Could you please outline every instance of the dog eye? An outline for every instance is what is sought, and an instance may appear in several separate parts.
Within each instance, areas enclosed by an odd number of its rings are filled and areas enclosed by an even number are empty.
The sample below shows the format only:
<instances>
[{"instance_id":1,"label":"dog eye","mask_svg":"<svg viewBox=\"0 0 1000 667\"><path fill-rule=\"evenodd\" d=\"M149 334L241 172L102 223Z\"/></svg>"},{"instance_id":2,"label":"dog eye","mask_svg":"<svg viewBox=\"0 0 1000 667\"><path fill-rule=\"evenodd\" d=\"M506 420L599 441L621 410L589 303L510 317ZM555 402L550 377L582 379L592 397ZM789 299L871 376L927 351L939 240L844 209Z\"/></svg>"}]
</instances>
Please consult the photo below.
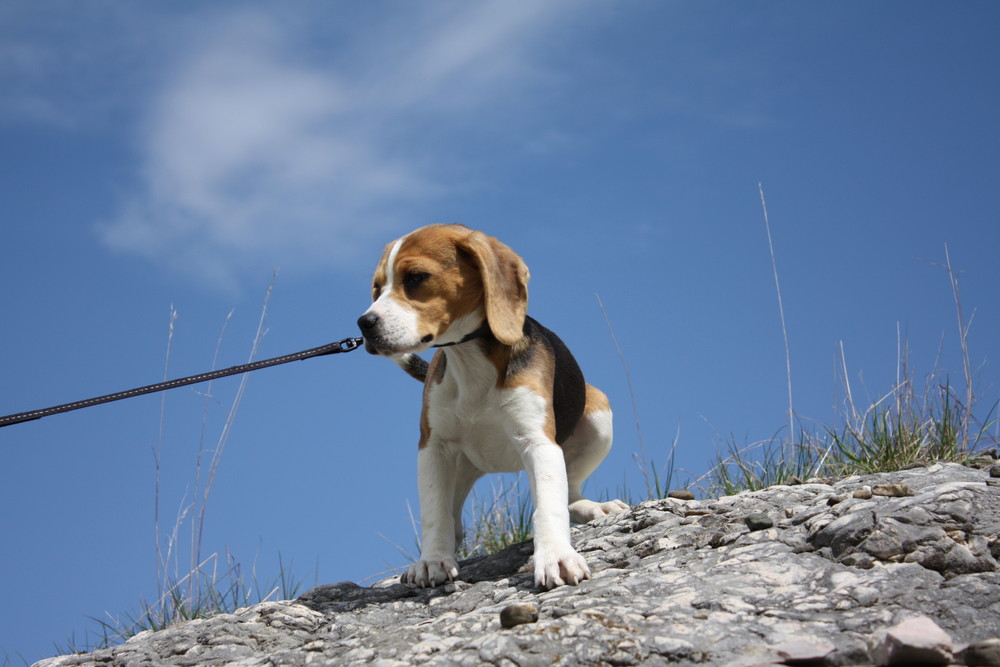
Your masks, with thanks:
<instances>
[{"instance_id":1,"label":"dog eye","mask_svg":"<svg viewBox=\"0 0 1000 667\"><path fill-rule=\"evenodd\" d=\"M429 274L421 272L414 271L406 274L403 281L404 287L411 288L415 288L424 282L429 278Z\"/></svg>"}]
</instances>

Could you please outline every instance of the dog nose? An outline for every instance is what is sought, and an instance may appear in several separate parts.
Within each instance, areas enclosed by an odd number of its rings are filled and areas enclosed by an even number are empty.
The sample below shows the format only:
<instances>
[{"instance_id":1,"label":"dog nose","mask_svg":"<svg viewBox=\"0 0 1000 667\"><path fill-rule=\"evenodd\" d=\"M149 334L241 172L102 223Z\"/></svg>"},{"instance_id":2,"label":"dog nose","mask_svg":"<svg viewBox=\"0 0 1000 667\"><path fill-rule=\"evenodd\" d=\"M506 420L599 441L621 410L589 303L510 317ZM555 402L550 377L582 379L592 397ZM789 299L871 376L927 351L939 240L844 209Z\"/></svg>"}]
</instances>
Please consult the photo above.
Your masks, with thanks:
<instances>
[{"instance_id":1,"label":"dog nose","mask_svg":"<svg viewBox=\"0 0 1000 667\"><path fill-rule=\"evenodd\" d=\"M364 337L368 337L372 335L380 322L380 318L378 314L373 312L367 312L359 318L357 323Z\"/></svg>"}]
</instances>

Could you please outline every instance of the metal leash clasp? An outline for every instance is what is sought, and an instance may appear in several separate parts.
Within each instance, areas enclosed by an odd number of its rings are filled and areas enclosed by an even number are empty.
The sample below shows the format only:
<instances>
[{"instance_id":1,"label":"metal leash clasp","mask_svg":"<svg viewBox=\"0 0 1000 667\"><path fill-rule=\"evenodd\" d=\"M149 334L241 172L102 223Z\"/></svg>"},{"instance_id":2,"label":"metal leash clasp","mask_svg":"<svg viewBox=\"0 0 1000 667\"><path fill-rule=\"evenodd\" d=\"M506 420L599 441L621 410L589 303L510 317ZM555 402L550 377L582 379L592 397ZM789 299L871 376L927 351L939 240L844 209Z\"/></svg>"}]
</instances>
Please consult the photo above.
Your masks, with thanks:
<instances>
[{"instance_id":1,"label":"metal leash clasp","mask_svg":"<svg viewBox=\"0 0 1000 667\"><path fill-rule=\"evenodd\" d=\"M349 338L338 341L340 348L339 352L348 352L358 348L364 343L364 337L357 337L355 338Z\"/></svg>"},{"instance_id":2,"label":"metal leash clasp","mask_svg":"<svg viewBox=\"0 0 1000 667\"><path fill-rule=\"evenodd\" d=\"M353 351L364 343L364 337L351 337L329 343L323 346L292 355L302 359L335 354Z\"/></svg>"}]
</instances>

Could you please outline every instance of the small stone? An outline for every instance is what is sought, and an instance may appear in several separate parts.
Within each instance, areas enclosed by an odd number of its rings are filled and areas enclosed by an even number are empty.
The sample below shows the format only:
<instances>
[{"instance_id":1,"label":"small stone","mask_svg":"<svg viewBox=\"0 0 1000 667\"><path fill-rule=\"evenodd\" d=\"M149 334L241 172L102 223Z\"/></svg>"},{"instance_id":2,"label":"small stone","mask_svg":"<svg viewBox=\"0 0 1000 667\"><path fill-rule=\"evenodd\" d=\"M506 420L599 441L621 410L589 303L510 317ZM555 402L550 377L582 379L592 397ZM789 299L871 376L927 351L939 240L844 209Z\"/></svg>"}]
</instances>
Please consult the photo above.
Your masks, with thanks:
<instances>
[{"instance_id":1,"label":"small stone","mask_svg":"<svg viewBox=\"0 0 1000 667\"><path fill-rule=\"evenodd\" d=\"M953 660L953 647L951 639L934 621L924 615L908 618L889 629L885 636L872 652L877 665L949 665Z\"/></svg>"},{"instance_id":2,"label":"small stone","mask_svg":"<svg viewBox=\"0 0 1000 667\"><path fill-rule=\"evenodd\" d=\"M773 527L774 523L772 519L767 514L760 512L756 512L748 515L744 518L744 522L751 531L755 531L767 529Z\"/></svg>"},{"instance_id":3,"label":"small stone","mask_svg":"<svg viewBox=\"0 0 1000 667\"><path fill-rule=\"evenodd\" d=\"M846 555L839 560L842 564L863 569L872 569L875 565L875 559L867 553L859 552Z\"/></svg>"},{"instance_id":4,"label":"small stone","mask_svg":"<svg viewBox=\"0 0 1000 667\"><path fill-rule=\"evenodd\" d=\"M1000 478L1000 463L995 463L989 467L988 472L990 477L995 478Z\"/></svg>"},{"instance_id":5,"label":"small stone","mask_svg":"<svg viewBox=\"0 0 1000 667\"><path fill-rule=\"evenodd\" d=\"M873 492L872 487L866 485L860 488L855 490L852 495L854 498L863 499L871 499L873 496Z\"/></svg>"},{"instance_id":6,"label":"small stone","mask_svg":"<svg viewBox=\"0 0 1000 667\"><path fill-rule=\"evenodd\" d=\"M675 660L689 656L696 651L693 644L685 640L677 638L664 636L654 636L647 642L658 656L664 656L673 657ZM620 663L610 663L613 664L635 664L627 658Z\"/></svg>"},{"instance_id":7,"label":"small stone","mask_svg":"<svg viewBox=\"0 0 1000 667\"><path fill-rule=\"evenodd\" d=\"M803 481L795 475L791 475L784 482L785 485L802 485Z\"/></svg>"},{"instance_id":8,"label":"small stone","mask_svg":"<svg viewBox=\"0 0 1000 667\"><path fill-rule=\"evenodd\" d=\"M1000 638L995 638L975 642L971 644L956 655L956 660L961 664L979 667L1000 667Z\"/></svg>"},{"instance_id":9,"label":"small stone","mask_svg":"<svg viewBox=\"0 0 1000 667\"><path fill-rule=\"evenodd\" d=\"M537 622L539 617L539 612L537 607L531 604L515 603L504 608L500 613L500 620L502 627L507 628L514 627L518 625Z\"/></svg>"},{"instance_id":10,"label":"small stone","mask_svg":"<svg viewBox=\"0 0 1000 667\"><path fill-rule=\"evenodd\" d=\"M835 650L835 646L827 642L798 639L789 641L774 647L774 650L784 665L798 666L817 665L823 665L826 657Z\"/></svg>"},{"instance_id":11,"label":"small stone","mask_svg":"<svg viewBox=\"0 0 1000 667\"><path fill-rule=\"evenodd\" d=\"M695 500L695 495L691 491L685 490L675 490L670 492L666 495L670 498L685 501Z\"/></svg>"},{"instance_id":12,"label":"small stone","mask_svg":"<svg viewBox=\"0 0 1000 667\"><path fill-rule=\"evenodd\" d=\"M906 483L895 483L893 484L877 484L872 487L872 494L876 496L893 497L902 497L915 495Z\"/></svg>"},{"instance_id":13,"label":"small stone","mask_svg":"<svg viewBox=\"0 0 1000 667\"><path fill-rule=\"evenodd\" d=\"M711 511L706 509L697 508L695 509L689 509L685 511L685 517L693 517L704 516L708 515L712 513Z\"/></svg>"},{"instance_id":14,"label":"small stone","mask_svg":"<svg viewBox=\"0 0 1000 667\"><path fill-rule=\"evenodd\" d=\"M969 467L980 469L988 468L995 464L996 462L995 458L987 454L982 455L978 455L967 460L965 464Z\"/></svg>"}]
</instances>

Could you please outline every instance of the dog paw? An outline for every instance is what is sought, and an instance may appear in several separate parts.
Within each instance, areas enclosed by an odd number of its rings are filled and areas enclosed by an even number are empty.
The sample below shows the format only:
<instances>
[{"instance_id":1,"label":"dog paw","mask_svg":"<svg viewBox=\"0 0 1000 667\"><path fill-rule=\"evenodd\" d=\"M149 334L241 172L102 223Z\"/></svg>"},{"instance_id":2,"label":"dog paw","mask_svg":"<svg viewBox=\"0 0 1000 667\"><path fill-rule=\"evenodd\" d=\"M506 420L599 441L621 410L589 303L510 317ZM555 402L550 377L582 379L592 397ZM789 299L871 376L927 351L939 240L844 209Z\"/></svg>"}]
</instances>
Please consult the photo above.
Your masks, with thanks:
<instances>
[{"instance_id":1,"label":"dog paw","mask_svg":"<svg viewBox=\"0 0 1000 667\"><path fill-rule=\"evenodd\" d=\"M458 564L452 557L439 560L421 560L411 565L401 578L402 583L413 584L422 587L435 587L439 584L454 580L458 574Z\"/></svg>"},{"instance_id":2,"label":"dog paw","mask_svg":"<svg viewBox=\"0 0 1000 667\"><path fill-rule=\"evenodd\" d=\"M586 499L582 499L572 503L569 507L571 521L575 523L586 523L592 520L612 514L623 512L629 509L629 506L621 500L616 500L600 503Z\"/></svg>"},{"instance_id":3,"label":"dog paw","mask_svg":"<svg viewBox=\"0 0 1000 667\"><path fill-rule=\"evenodd\" d=\"M576 585L591 576L589 568L584 558L570 547L567 551L550 555L535 553L534 561L535 584L539 589L548 590L563 585Z\"/></svg>"}]
</instances>

